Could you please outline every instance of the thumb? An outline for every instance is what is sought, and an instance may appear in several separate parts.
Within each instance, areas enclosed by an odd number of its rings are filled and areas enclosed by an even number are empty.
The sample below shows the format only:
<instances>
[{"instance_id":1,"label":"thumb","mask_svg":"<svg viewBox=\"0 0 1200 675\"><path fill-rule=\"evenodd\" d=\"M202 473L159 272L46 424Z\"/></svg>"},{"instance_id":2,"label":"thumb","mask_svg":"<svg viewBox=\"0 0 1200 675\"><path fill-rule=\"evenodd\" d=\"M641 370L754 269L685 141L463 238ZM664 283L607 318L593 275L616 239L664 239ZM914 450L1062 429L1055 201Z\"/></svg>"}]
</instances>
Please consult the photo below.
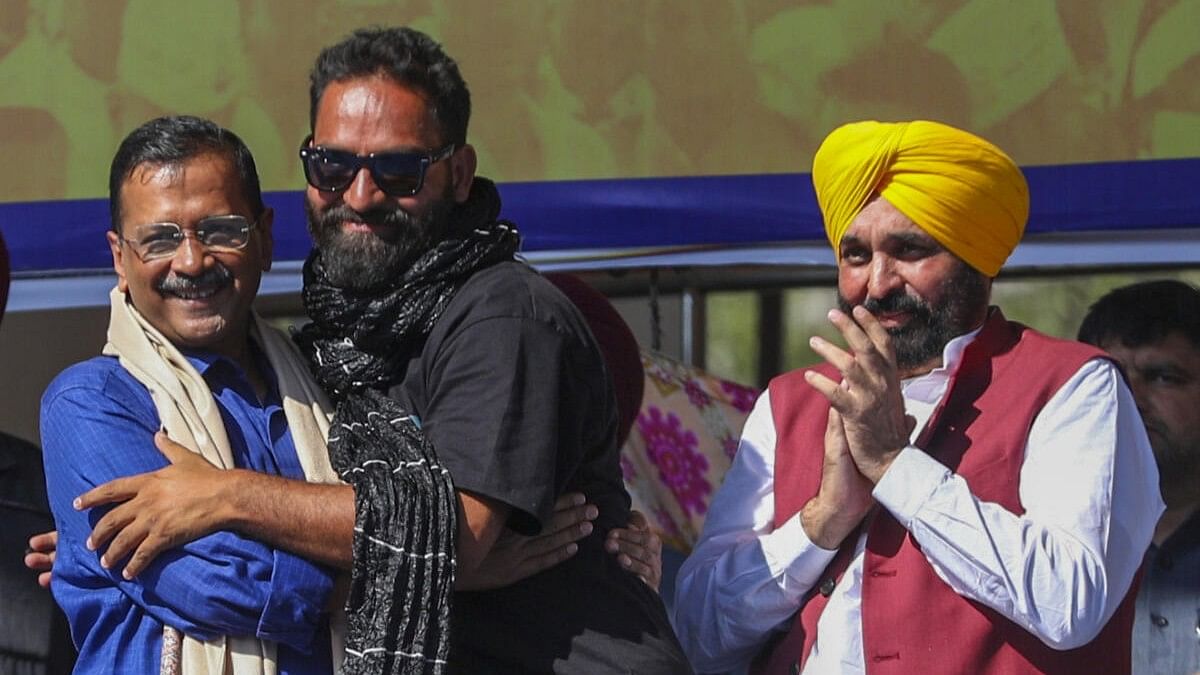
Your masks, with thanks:
<instances>
[{"instance_id":1,"label":"thumb","mask_svg":"<svg viewBox=\"0 0 1200 675\"><path fill-rule=\"evenodd\" d=\"M193 453L187 448L171 440L165 431L161 429L155 433L155 445L172 464L176 464L185 459Z\"/></svg>"}]
</instances>

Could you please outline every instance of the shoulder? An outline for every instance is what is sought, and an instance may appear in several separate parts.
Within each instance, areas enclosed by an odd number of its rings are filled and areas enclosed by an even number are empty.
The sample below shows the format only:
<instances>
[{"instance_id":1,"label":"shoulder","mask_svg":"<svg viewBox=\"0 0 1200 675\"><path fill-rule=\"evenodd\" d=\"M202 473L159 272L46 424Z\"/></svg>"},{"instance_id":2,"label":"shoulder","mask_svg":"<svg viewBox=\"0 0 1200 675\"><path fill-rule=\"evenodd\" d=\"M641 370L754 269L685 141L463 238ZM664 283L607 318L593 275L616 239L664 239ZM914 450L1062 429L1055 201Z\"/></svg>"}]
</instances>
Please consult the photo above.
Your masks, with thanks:
<instances>
[{"instance_id":1,"label":"shoulder","mask_svg":"<svg viewBox=\"0 0 1200 675\"><path fill-rule=\"evenodd\" d=\"M447 310L442 322L449 330L482 321L498 319L536 322L565 334L577 334L585 326L577 308L551 283L526 264L518 262L502 262L480 271L471 276L455 296Z\"/></svg>"},{"instance_id":2,"label":"shoulder","mask_svg":"<svg viewBox=\"0 0 1200 675\"><path fill-rule=\"evenodd\" d=\"M131 404L141 397L150 402L149 393L120 364L117 358L108 356L99 356L70 366L53 379L42 397L43 416L54 410L58 404L68 401L89 402L94 406L102 406L105 400Z\"/></svg>"},{"instance_id":3,"label":"shoulder","mask_svg":"<svg viewBox=\"0 0 1200 675\"><path fill-rule=\"evenodd\" d=\"M1077 341L1050 336L1018 323L1012 323L1017 335L1017 342L1012 354L1020 362L1027 378L1029 369L1051 380L1062 380L1078 373L1091 362L1099 370L1115 369L1115 365L1107 353L1093 346Z\"/></svg>"},{"instance_id":4,"label":"shoulder","mask_svg":"<svg viewBox=\"0 0 1200 675\"><path fill-rule=\"evenodd\" d=\"M1060 356L1066 355L1075 356L1084 361L1097 357L1108 358L1106 353L1098 348L1078 341L1050 336L1026 325L1015 322L1010 322L1019 336L1018 341L1024 346Z\"/></svg>"}]
</instances>

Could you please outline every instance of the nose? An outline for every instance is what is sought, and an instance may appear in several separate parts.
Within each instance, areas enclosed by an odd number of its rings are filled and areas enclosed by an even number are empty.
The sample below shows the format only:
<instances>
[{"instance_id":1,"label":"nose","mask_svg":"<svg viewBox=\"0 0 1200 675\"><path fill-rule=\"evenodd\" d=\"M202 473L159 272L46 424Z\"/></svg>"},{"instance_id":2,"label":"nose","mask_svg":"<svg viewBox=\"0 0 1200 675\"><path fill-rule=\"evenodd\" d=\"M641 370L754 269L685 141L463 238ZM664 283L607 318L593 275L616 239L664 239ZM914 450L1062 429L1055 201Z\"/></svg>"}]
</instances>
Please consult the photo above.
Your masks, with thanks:
<instances>
[{"instance_id":1,"label":"nose","mask_svg":"<svg viewBox=\"0 0 1200 675\"><path fill-rule=\"evenodd\" d=\"M903 286L903 280L896 270L895 262L889 255L876 253L871 259L868 281L868 297L877 300L882 299Z\"/></svg>"},{"instance_id":2,"label":"nose","mask_svg":"<svg viewBox=\"0 0 1200 675\"><path fill-rule=\"evenodd\" d=\"M193 232L186 230L182 233L184 237L173 257L171 268L178 273L190 276L198 276L210 263L211 257Z\"/></svg>"},{"instance_id":3,"label":"nose","mask_svg":"<svg viewBox=\"0 0 1200 675\"><path fill-rule=\"evenodd\" d=\"M343 193L343 201L345 205L361 213L367 212L380 207L385 203L388 197L376 184L370 171L367 167L361 167L356 174L352 182Z\"/></svg>"}]
</instances>

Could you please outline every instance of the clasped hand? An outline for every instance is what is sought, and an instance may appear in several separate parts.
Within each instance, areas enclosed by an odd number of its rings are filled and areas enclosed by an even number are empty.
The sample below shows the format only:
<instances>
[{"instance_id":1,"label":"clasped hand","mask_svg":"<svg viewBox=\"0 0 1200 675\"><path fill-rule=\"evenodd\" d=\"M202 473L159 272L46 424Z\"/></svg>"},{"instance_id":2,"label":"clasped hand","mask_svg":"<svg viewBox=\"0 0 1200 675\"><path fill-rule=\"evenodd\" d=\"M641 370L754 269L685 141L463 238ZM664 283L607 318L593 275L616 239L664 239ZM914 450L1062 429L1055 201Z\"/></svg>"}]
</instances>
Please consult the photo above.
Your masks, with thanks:
<instances>
[{"instance_id":1,"label":"clasped hand","mask_svg":"<svg viewBox=\"0 0 1200 675\"><path fill-rule=\"evenodd\" d=\"M806 371L806 381L827 398L840 417L850 455L859 472L873 484L879 481L893 460L906 445L915 421L905 413L894 348L887 331L871 313L861 306L856 306L850 316L838 310L829 312L830 320L843 336L851 351L845 350L819 337L813 337L809 343L817 353L842 374L840 384L815 371Z\"/></svg>"}]
</instances>

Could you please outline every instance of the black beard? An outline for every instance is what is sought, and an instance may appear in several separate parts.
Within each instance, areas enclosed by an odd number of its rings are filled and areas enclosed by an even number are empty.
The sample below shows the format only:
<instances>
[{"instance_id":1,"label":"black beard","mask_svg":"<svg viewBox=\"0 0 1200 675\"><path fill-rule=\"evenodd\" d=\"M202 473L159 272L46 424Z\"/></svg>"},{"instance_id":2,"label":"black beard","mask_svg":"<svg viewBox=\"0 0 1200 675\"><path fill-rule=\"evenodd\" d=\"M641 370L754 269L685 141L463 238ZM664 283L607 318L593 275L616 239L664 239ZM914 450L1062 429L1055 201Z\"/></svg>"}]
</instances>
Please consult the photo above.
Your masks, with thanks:
<instances>
[{"instance_id":1,"label":"black beard","mask_svg":"<svg viewBox=\"0 0 1200 675\"><path fill-rule=\"evenodd\" d=\"M983 275L964 263L960 263L960 269L943 281L940 288L942 300L936 307L899 289L880 299L869 298L862 306L873 314L903 312L909 313L909 321L903 325L887 329L896 353L897 365L901 370L917 367L940 357L949 341L975 328L982 307L986 307L988 300L988 286ZM839 292L838 307L848 315L853 307Z\"/></svg>"},{"instance_id":2,"label":"black beard","mask_svg":"<svg viewBox=\"0 0 1200 675\"><path fill-rule=\"evenodd\" d=\"M398 207L359 212L343 204L318 212L306 197L305 206L309 231L320 254L331 283L342 288L358 291L367 291L387 284L400 276L419 257L444 238L449 230L450 214L456 204L449 188L442 198L432 203L424 214L415 216ZM343 232L342 223L347 221L367 224L379 228L378 232Z\"/></svg>"}]
</instances>

